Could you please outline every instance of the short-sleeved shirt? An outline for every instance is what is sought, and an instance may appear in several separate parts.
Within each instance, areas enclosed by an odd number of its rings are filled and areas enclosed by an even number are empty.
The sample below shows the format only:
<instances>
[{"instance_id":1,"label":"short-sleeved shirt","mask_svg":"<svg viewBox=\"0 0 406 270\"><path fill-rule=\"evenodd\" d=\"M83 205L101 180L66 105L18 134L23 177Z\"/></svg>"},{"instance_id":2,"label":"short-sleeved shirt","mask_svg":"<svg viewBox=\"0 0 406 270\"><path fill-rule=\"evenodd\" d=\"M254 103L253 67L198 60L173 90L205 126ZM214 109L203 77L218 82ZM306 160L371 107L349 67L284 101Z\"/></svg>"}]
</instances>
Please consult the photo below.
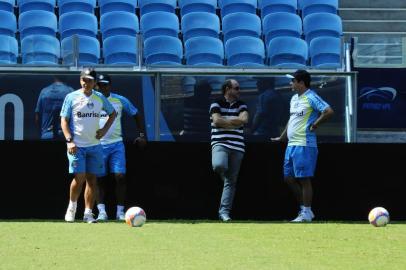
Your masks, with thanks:
<instances>
[{"instance_id":1,"label":"short-sleeved shirt","mask_svg":"<svg viewBox=\"0 0 406 270\"><path fill-rule=\"evenodd\" d=\"M61 110L64 99L67 95L75 90L61 82L56 82L42 89L38 98L37 104L35 110L35 112L39 114L41 123L41 139L50 139L54 138L59 135L62 135L61 130L60 123L60 119L59 115Z\"/></svg>"},{"instance_id":2,"label":"short-sleeved shirt","mask_svg":"<svg viewBox=\"0 0 406 270\"><path fill-rule=\"evenodd\" d=\"M211 130L211 144L212 148L217 145L219 145L235 150L242 152L245 152L244 133L244 127L242 124L240 127L232 129L228 129L217 127L213 124L212 114L219 113L223 118L227 119L234 118L238 117L241 112L248 111L247 106L244 102L239 100L232 103L228 102L223 98L211 104L210 108Z\"/></svg>"},{"instance_id":3,"label":"short-sleeved shirt","mask_svg":"<svg viewBox=\"0 0 406 270\"><path fill-rule=\"evenodd\" d=\"M99 121L103 110L110 115L114 110L113 106L110 103L101 93L93 90L91 96L86 96L81 89L79 89L67 95L63 104L60 116L70 119L69 124L73 137L74 143L79 147L90 147L101 143L96 137L96 131L100 128Z\"/></svg>"},{"instance_id":4,"label":"short-sleeved shirt","mask_svg":"<svg viewBox=\"0 0 406 270\"><path fill-rule=\"evenodd\" d=\"M301 95L295 94L292 98L290 104L290 118L288 124L287 130L288 144L290 146L304 146L317 147L316 133L310 130L310 125L318 118L320 113L330 107L325 101L312 90L309 89Z\"/></svg>"},{"instance_id":5,"label":"short-sleeved shirt","mask_svg":"<svg viewBox=\"0 0 406 270\"><path fill-rule=\"evenodd\" d=\"M138 112L137 108L126 98L122 96L117 94L111 93L107 99L112 105L117 113L117 115L112 125L105 135L100 140L103 145L108 144L114 143L122 140L122 126L121 122L122 112L124 111L132 116L136 115ZM100 121L100 126L104 126L108 118L108 114L104 111L102 111Z\"/></svg>"}]
</instances>

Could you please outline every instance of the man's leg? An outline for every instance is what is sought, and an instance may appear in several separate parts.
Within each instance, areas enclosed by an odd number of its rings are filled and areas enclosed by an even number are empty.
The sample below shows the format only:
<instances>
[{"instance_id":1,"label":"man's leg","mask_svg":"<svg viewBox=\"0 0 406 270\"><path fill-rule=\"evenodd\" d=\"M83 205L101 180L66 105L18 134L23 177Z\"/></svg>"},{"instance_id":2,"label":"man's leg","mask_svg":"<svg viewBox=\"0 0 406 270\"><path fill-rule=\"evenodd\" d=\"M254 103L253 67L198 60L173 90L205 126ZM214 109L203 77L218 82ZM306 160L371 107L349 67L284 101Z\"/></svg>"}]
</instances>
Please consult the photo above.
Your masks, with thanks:
<instances>
[{"instance_id":1,"label":"man's leg","mask_svg":"<svg viewBox=\"0 0 406 270\"><path fill-rule=\"evenodd\" d=\"M116 218L119 220L125 220L124 211L125 202L126 196L126 179L125 174L118 173L114 174L114 175L116 187L117 210L116 214Z\"/></svg>"},{"instance_id":2,"label":"man's leg","mask_svg":"<svg viewBox=\"0 0 406 270\"><path fill-rule=\"evenodd\" d=\"M69 203L68 208L65 215L65 221L69 222L73 222L75 219L76 210L77 206L77 202L80 195L81 194L83 185L86 180L85 175L84 173L79 173L77 174L76 174L71 183L70 188L70 192L69 196L70 200Z\"/></svg>"},{"instance_id":3,"label":"man's leg","mask_svg":"<svg viewBox=\"0 0 406 270\"><path fill-rule=\"evenodd\" d=\"M293 177L289 176L285 178L285 182L287 183L289 187L292 191L299 205L303 205L303 193L301 184Z\"/></svg>"},{"instance_id":4,"label":"man's leg","mask_svg":"<svg viewBox=\"0 0 406 270\"><path fill-rule=\"evenodd\" d=\"M96 182L97 182L96 196L96 200L97 206L99 213L97 219L99 221L107 221L108 219L107 213L106 212L104 200L105 196L105 186L107 179L108 181L108 176L105 176L97 178Z\"/></svg>"},{"instance_id":5,"label":"man's leg","mask_svg":"<svg viewBox=\"0 0 406 270\"><path fill-rule=\"evenodd\" d=\"M228 183L225 178L225 174L228 169L228 154L225 148L226 147L219 146L215 146L212 150L212 165L214 172L216 172L221 178L223 182L223 189L220 204L219 211L219 215L220 219L224 220L229 219L228 202L228 198L229 190Z\"/></svg>"}]
</instances>

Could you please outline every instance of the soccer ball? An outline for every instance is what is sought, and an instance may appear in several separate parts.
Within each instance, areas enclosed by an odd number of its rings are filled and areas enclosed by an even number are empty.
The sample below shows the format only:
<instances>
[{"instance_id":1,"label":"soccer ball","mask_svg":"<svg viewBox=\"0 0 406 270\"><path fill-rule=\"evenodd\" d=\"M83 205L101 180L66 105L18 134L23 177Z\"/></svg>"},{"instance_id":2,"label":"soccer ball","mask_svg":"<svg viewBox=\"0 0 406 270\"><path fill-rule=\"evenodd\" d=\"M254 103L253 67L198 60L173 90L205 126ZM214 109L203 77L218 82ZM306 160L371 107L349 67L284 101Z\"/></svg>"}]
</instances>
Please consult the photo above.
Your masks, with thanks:
<instances>
[{"instance_id":1,"label":"soccer ball","mask_svg":"<svg viewBox=\"0 0 406 270\"><path fill-rule=\"evenodd\" d=\"M141 227L146 221L146 214L144 210L142 208L138 207L132 207L128 209L125 214L125 221L129 226L134 227Z\"/></svg>"},{"instance_id":2,"label":"soccer ball","mask_svg":"<svg viewBox=\"0 0 406 270\"><path fill-rule=\"evenodd\" d=\"M369 219L370 224L376 227L381 227L385 226L389 223L390 217L389 218L389 213L385 208L381 207L374 207L370 212L368 216L368 221Z\"/></svg>"}]
</instances>

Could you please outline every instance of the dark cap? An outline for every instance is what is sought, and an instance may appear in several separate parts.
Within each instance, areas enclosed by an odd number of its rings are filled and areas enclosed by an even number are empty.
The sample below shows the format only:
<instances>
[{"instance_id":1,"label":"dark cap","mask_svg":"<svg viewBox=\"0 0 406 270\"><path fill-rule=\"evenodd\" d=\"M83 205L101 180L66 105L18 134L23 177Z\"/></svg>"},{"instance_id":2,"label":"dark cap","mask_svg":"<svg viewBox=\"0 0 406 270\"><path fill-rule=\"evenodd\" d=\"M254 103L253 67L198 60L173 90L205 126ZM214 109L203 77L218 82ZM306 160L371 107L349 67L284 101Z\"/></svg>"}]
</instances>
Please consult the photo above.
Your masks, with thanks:
<instances>
[{"instance_id":1,"label":"dark cap","mask_svg":"<svg viewBox=\"0 0 406 270\"><path fill-rule=\"evenodd\" d=\"M298 69L300 70L296 70L293 74L286 74L286 78L287 77L291 79L296 79L298 81L310 81L310 74L305 70Z\"/></svg>"},{"instance_id":2,"label":"dark cap","mask_svg":"<svg viewBox=\"0 0 406 270\"><path fill-rule=\"evenodd\" d=\"M96 79L96 71L94 69L90 68L87 68L83 69L80 75L81 78L86 78L94 80Z\"/></svg>"},{"instance_id":3,"label":"dark cap","mask_svg":"<svg viewBox=\"0 0 406 270\"><path fill-rule=\"evenodd\" d=\"M111 84L111 79L109 75L101 74L97 76L97 83L106 84Z\"/></svg>"}]
</instances>

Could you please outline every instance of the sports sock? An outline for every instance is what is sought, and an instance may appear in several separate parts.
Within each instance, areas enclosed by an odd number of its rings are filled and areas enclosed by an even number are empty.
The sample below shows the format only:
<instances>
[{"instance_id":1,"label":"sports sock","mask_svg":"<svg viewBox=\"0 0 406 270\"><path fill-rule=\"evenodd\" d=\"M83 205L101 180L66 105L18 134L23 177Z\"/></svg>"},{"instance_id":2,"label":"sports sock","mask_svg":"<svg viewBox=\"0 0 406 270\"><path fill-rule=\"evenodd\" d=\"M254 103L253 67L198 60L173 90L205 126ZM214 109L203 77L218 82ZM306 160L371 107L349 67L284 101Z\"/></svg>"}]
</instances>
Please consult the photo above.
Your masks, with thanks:
<instances>
[{"instance_id":1,"label":"sports sock","mask_svg":"<svg viewBox=\"0 0 406 270\"><path fill-rule=\"evenodd\" d=\"M105 204L98 204L97 207L99 212L105 212L106 211L105 208Z\"/></svg>"},{"instance_id":2,"label":"sports sock","mask_svg":"<svg viewBox=\"0 0 406 270\"><path fill-rule=\"evenodd\" d=\"M124 213L124 206L120 205L117 205L117 214L122 213Z\"/></svg>"},{"instance_id":3,"label":"sports sock","mask_svg":"<svg viewBox=\"0 0 406 270\"><path fill-rule=\"evenodd\" d=\"M70 200L69 202L68 209L72 209L76 210L77 206L77 202L75 202Z\"/></svg>"},{"instance_id":4,"label":"sports sock","mask_svg":"<svg viewBox=\"0 0 406 270\"><path fill-rule=\"evenodd\" d=\"M84 213L85 215L88 214L92 214L92 209L86 208L85 209Z\"/></svg>"},{"instance_id":5,"label":"sports sock","mask_svg":"<svg viewBox=\"0 0 406 270\"><path fill-rule=\"evenodd\" d=\"M305 207L302 209L306 212L310 212L311 211L311 207Z\"/></svg>"}]
</instances>

